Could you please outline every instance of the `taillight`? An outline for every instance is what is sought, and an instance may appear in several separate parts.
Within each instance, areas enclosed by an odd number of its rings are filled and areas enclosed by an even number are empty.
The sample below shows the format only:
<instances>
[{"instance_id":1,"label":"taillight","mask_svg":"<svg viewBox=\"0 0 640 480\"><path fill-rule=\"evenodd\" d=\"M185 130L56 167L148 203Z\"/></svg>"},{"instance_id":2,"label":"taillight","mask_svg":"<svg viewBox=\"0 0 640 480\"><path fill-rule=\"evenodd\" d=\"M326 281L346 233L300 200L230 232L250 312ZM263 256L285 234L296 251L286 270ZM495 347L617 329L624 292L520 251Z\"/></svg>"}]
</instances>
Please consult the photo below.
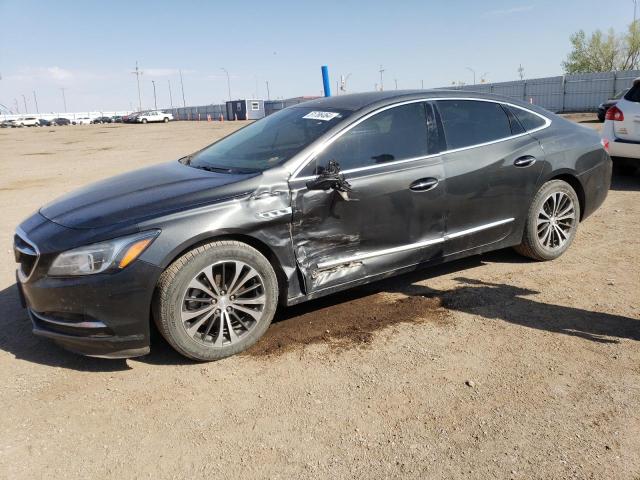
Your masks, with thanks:
<instances>
[{"instance_id":1,"label":"taillight","mask_svg":"<svg viewBox=\"0 0 640 480\"><path fill-rule=\"evenodd\" d=\"M601 139L601 144L606 152L609 153L609 140L607 139Z\"/></svg>"},{"instance_id":2,"label":"taillight","mask_svg":"<svg viewBox=\"0 0 640 480\"><path fill-rule=\"evenodd\" d=\"M605 117L606 120L619 121L624 121L624 115L622 111L616 106L611 106L607 111Z\"/></svg>"}]
</instances>

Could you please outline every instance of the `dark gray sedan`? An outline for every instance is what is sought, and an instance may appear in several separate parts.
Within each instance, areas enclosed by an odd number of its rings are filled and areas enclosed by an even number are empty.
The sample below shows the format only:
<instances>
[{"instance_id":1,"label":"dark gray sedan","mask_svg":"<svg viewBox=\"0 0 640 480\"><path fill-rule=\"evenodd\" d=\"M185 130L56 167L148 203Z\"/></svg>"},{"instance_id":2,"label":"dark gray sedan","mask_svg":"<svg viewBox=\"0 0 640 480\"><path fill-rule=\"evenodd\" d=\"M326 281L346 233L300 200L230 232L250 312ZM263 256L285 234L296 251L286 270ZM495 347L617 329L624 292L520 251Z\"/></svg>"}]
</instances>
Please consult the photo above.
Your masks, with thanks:
<instances>
[{"instance_id":1,"label":"dark gray sedan","mask_svg":"<svg viewBox=\"0 0 640 480\"><path fill-rule=\"evenodd\" d=\"M150 322L154 321L170 344L183 355L198 360L214 360L239 352L257 341L268 328L278 304L290 305L417 268L509 246L535 260L555 260L572 244L578 225L604 201L610 184L611 160L597 134L532 105L505 98L465 92L437 90L354 94L311 101L280 111L182 159L114 177L68 195L44 207L18 227L15 238L19 290L35 331L74 351L93 356L128 357L149 353Z\"/></svg>"}]
</instances>

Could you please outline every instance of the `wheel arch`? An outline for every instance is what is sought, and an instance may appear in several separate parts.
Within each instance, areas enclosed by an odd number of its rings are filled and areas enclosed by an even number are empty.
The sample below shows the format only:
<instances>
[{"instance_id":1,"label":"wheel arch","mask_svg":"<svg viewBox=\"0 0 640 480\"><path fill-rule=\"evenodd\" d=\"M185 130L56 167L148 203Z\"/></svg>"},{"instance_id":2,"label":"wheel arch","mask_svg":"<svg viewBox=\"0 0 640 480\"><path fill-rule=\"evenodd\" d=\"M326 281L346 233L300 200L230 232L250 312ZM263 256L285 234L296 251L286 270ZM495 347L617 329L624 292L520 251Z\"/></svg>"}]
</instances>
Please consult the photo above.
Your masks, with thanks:
<instances>
[{"instance_id":1,"label":"wheel arch","mask_svg":"<svg viewBox=\"0 0 640 480\"><path fill-rule=\"evenodd\" d=\"M269 262L275 271L278 284L279 297L278 302L281 304L286 304L288 285L287 278L281 261L271 247L261 240L253 236L243 233L234 232L230 233L219 232L215 234L195 237L188 243L183 245L169 255L162 266L163 270L167 268L176 260L189 251L200 246L211 242L218 241L230 240L244 243L258 250Z\"/></svg>"}]
</instances>

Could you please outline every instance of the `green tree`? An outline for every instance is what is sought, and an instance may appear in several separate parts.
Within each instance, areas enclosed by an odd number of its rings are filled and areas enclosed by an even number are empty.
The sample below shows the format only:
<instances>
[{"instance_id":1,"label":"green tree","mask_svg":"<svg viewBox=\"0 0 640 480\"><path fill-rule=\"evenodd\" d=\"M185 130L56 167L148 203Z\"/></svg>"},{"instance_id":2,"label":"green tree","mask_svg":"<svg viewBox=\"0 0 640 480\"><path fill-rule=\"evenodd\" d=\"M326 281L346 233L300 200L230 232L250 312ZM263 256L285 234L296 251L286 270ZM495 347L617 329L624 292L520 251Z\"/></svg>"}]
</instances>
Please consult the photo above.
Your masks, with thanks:
<instances>
[{"instance_id":1,"label":"green tree","mask_svg":"<svg viewBox=\"0 0 640 480\"><path fill-rule=\"evenodd\" d=\"M631 22L625 34L617 35L613 29L609 29L607 33L597 30L588 36L581 30L571 35L570 39L572 50L562 65L567 74L637 69L640 62L640 21Z\"/></svg>"}]
</instances>

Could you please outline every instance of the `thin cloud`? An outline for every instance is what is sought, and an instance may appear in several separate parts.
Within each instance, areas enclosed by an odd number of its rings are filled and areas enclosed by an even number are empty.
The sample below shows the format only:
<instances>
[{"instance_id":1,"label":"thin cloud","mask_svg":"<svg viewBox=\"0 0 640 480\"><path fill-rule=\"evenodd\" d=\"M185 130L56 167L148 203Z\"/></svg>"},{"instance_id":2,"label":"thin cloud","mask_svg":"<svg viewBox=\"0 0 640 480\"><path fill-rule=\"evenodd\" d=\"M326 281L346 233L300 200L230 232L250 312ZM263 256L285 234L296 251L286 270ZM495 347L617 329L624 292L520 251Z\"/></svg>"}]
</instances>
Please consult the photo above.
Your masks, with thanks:
<instances>
[{"instance_id":1,"label":"thin cloud","mask_svg":"<svg viewBox=\"0 0 640 480\"><path fill-rule=\"evenodd\" d=\"M504 9L498 9L487 11L482 14L483 17L498 17L521 13L533 10L534 6L532 5L521 5L523 6L518 6L510 8Z\"/></svg>"},{"instance_id":2,"label":"thin cloud","mask_svg":"<svg viewBox=\"0 0 640 480\"><path fill-rule=\"evenodd\" d=\"M46 67L24 68L15 73L7 75L6 79L20 82L31 81L51 81L60 83L63 82L70 82L78 80L94 80L106 77L93 72L77 70L71 70L57 66L52 66Z\"/></svg>"}]
</instances>

